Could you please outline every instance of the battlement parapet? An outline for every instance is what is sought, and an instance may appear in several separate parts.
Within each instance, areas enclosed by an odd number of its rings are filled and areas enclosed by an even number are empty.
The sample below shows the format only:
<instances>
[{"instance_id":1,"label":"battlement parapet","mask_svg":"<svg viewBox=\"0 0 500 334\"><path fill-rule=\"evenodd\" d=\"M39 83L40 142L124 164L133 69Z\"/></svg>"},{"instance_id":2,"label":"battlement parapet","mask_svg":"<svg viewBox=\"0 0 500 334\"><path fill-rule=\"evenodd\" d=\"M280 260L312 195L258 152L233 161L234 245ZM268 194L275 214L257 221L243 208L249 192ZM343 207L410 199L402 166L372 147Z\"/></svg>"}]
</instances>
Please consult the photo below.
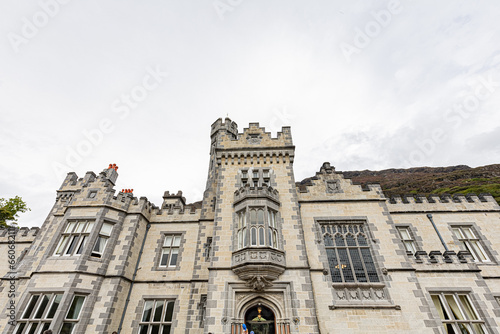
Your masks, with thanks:
<instances>
[{"instance_id":1,"label":"battlement parapet","mask_svg":"<svg viewBox=\"0 0 500 334\"><path fill-rule=\"evenodd\" d=\"M230 137L237 138L238 134L238 128L237 123L226 117L224 122L223 123L222 118L218 118L211 126L211 138L219 132L224 132L230 135Z\"/></svg>"},{"instance_id":2,"label":"battlement parapet","mask_svg":"<svg viewBox=\"0 0 500 334\"><path fill-rule=\"evenodd\" d=\"M188 204L181 208L182 207L177 206L173 206L163 209L158 207L154 207L152 211L151 218L151 222L160 223L181 223L184 221L196 221L200 219L201 213L201 202L194 203Z\"/></svg>"},{"instance_id":3,"label":"battlement parapet","mask_svg":"<svg viewBox=\"0 0 500 334\"><path fill-rule=\"evenodd\" d=\"M176 194L170 194L170 192L165 190L163 198L164 199L161 208L164 209L169 210L178 209L184 212L184 208L186 204L186 198L182 196L183 192L179 190Z\"/></svg>"},{"instance_id":4,"label":"battlement parapet","mask_svg":"<svg viewBox=\"0 0 500 334\"><path fill-rule=\"evenodd\" d=\"M483 210L489 207L496 210L500 211L500 208L493 197L489 194L482 193L478 195L470 193L468 194L458 194L452 195L448 194L438 195L432 194L428 196L411 194L403 195L395 195L388 199L388 205L395 207L399 206L403 207L409 204L415 204L414 208L429 206L433 207L435 211L439 208L461 208L469 210L476 208Z\"/></svg>"},{"instance_id":5,"label":"battlement parapet","mask_svg":"<svg viewBox=\"0 0 500 334\"><path fill-rule=\"evenodd\" d=\"M250 184L247 184L234 192L234 205L248 198L256 199L259 198L266 198L271 200L279 204L279 192L275 189L270 186L264 185L261 187L251 187Z\"/></svg>"},{"instance_id":6,"label":"battlement parapet","mask_svg":"<svg viewBox=\"0 0 500 334\"><path fill-rule=\"evenodd\" d=\"M115 165L113 168L111 164L109 168L103 170L98 176L92 171L88 171L83 178L78 178L77 174L73 172L69 172L66 177L58 191L72 191L83 188L92 187L98 187L111 188L115 185L118 175L117 171L118 167Z\"/></svg>"},{"instance_id":7,"label":"battlement parapet","mask_svg":"<svg viewBox=\"0 0 500 334\"><path fill-rule=\"evenodd\" d=\"M22 242L29 242L33 241L40 231L40 227L30 227L32 228L24 227L19 228L15 227L0 227L0 243L4 243L10 241L14 241L15 243Z\"/></svg>"},{"instance_id":8,"label":"battlement parapet","mask_svg":"<svg viewBox=\"0 0 500 334\"><path fill-rule=\"evenodd\" d=\"M215 143L215 148L217 152L222 151L248 151L244 156L253 154L253 152L268 151L277 151L287 149L293 151L294 149L291 133L291 128L288 126L282 127L282 131L277 133L277 137L273 138L270 132L266 132L264 127L260 127L258 123L250 123L248 128L244 128L242 133L238 133L236 123L230 121L227 117L226 122L222 123L220 119L212 125L212 138ZM216 138L213 136L220 131L220 135ZM288 155L293 155L293 153L288 152ZM274 155L279 155L278 153L274 152ZM229 127L227 124L231 124Z\"/></svg>"}]
</instances>

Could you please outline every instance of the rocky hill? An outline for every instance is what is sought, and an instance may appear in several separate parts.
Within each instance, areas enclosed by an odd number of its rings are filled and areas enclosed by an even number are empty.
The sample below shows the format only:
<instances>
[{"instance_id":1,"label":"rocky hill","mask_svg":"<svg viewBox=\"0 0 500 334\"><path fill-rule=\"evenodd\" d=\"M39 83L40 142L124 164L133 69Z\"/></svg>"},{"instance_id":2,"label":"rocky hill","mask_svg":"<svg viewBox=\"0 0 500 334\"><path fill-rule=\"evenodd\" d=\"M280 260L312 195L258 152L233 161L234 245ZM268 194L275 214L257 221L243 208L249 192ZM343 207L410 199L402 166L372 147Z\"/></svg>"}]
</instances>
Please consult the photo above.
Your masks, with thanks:
<instances>
[{"instance_id":1,"label":"rocky hill","mask_svg":"<svg viewBox=\"0 0 500 334\"><path fill-rule=\"evenodd\" d=\"M420 194L424 195L435 194L445 194L490 193L500 203L500 164L495 164L474 168L464 165L445 167L421 167L405 169L390 169L378 171L372 171L368 170L360 171L349 171L343 172L345 178L350 178L353 182L362 184L373 183L379 183L387 196L410 194Z\"/></svg>"},{"instance_id":2,"label":"rocky hill","mask_svg":"<svg viewBox=\"0 0 500 334\"><path fill-rule=\"evenodd\" d=\"M435 194L441 195L447 193L447 194L490 193L500 204L500 164L495 164L474 168L464 165L445 167L420 167L405 169L389 169L378 171L362 170L364 171L343 171L344 177L352 179L353 183L364 185L371 183L379 183L387 197L395 195L418 194L424 195ZM311 182L309 177L298 183L303 185Z\"/></svg>"}]
</instances>

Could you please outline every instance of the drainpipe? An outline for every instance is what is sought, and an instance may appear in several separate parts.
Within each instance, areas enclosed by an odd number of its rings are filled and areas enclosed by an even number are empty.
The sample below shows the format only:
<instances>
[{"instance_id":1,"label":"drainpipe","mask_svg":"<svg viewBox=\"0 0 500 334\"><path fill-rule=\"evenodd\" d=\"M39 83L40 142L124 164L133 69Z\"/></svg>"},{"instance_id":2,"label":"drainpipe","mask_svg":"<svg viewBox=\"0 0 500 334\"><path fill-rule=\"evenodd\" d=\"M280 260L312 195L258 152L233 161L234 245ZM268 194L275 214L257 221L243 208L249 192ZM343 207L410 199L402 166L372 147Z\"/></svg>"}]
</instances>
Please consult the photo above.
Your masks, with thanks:
<instances>
[{"instance_id":1,"label":"drainpipe","mask_svg":"<svg viewBox=\"0 0 500 334\"><path fill-rule=\"evenodd\" d=\"M144 237L138 257L134 272L130 286L126 300L124 308L120 322L118 329L118 333L120 334L124 320L127 308L129 303L132 290L137 273L140 261L143 251L143 250L148 233L151 226L149 222L146 227L146 231Z\"/></svg>"},{"instance_id":2,"label":"drainpipe","mask_svg":"<svg viewBox=\"0 0 500 334\"><path fill-rule=\"evenodd\" d=\"M440 233L432 218L432 214L427 214L427 218L429 219L433 226L440 240L446 251L447 253L449 250Z\"/></svg>"}]
</instances>

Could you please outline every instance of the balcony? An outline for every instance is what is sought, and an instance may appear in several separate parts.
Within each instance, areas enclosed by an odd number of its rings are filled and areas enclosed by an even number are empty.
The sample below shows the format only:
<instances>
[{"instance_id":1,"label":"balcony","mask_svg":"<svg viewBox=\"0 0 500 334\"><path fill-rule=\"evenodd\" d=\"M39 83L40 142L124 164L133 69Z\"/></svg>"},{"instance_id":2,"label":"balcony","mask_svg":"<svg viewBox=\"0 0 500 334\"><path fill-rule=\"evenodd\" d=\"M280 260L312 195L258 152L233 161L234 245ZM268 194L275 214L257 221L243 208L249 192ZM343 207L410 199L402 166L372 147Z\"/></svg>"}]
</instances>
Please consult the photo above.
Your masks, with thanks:
<instances>
[{"instance_id":1,"label":"balcony","mask_svg":"<svg viewBox=\"0 0 500 334\"><path fill-rule=\"evenodd\" d=\"M253 247L249 247L233 252L232 259L232 271L241 279L247 281L247 285L251 287L256 291L260 291L272 285L272 281L276 280L284 271L286 266L285 261L285 253L280 250L267 247L261 247L257 248Z\"/></svg>"}]
</instances>

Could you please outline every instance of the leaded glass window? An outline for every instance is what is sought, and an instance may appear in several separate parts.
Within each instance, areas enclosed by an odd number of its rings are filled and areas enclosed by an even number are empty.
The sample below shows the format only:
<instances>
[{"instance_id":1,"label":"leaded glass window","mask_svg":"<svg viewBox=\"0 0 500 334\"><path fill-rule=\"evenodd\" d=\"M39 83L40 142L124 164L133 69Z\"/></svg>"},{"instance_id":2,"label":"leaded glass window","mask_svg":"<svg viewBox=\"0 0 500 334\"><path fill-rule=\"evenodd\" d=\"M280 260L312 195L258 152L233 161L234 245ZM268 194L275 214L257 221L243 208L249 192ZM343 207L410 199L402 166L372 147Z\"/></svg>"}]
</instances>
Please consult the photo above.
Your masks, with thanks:
<instances>
[{"instance_id":1,"label":"leaded glass window","mask_svg":"<svg viewBox=\"0 0 500 334\"><path fill-rule=\"evenodd\" d=\"M379 282L379 279L370 249L369 243L363 223L343 223L329 222L321 224L321 230L327 255L331 276L333 282Z\"/></svg>"}]
</instances>

